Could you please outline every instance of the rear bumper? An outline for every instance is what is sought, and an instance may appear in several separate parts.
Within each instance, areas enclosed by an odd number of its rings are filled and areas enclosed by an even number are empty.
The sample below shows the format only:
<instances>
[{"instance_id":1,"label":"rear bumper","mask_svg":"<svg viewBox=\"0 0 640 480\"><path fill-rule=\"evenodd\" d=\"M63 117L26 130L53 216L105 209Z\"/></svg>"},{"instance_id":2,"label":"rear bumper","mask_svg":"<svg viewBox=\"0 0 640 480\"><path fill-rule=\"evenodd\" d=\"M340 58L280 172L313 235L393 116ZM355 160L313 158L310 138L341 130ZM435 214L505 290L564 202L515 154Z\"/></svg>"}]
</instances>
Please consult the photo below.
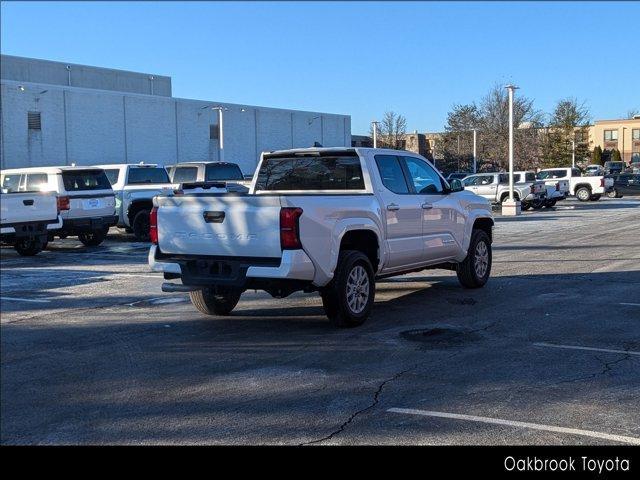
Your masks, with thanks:
<instances>
[{"instance_id":1,"label":"rear bumper","mask_svg":"<svg viewBox=\"0 0 640 480\"><path fill-rule=\"evenodd\" d=\"M118 220L118 216L114 215L108 216L93 217L81 218L65 218L61 229L64 234L71 235L82 233L87 233L117 225Z\"/></svg>"},{"instance_id":2,"label":"rear bumper","mask_svg":"<svg viewBox=\"0 0 640 480\"><path fill-rule=\"evenodd\" d=\"M0 229L0 235L3 241L4 240L10 241L17 238L47 236L49 231L60 229L63 223L59 214L57 219L33 222L28 222L9 224L4 224Z\"/></svg>"},{"instance_id":3,"label":"rear bumper","mask_svg":"<svg viewBox=\"0 0 640 480\"><path fill-rule=\"evenodd\" d=\"M312 281L315 274L315 267L306 253L302 250L285 250L280 258L225 257L178 255L163 254L156 245L152 245L149 252L148 261L151 270L165 273L165 278L180 278L185 286L211 286L215 285L247 288L256 283L251 280L281 280Z\"/></svg>"}]
</instances>

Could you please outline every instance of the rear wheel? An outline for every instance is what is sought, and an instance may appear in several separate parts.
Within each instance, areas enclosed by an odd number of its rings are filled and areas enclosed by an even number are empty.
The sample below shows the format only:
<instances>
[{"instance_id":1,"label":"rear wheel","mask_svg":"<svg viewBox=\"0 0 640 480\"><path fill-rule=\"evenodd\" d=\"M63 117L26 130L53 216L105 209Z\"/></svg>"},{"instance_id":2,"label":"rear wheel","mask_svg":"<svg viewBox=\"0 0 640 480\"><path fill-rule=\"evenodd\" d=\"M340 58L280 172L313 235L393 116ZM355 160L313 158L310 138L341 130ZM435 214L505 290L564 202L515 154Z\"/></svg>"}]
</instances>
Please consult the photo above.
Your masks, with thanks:
<instances>
[{"instance_id":1,"label":"rear wheel","mask_svg":"<svg viewBox=\"0 0 640 480\"><path fill-rule=\"evenodd\" d=\"M609 198L620 198L618 193L617 190L614 189L606 193L606 196Z\"/></svg>"},{"instance_id":2,"label":"rear wheel","mask_svg":"<svg viewBox=\"0 0 640 480\"><path fill-rule=\"evenodd\" d=\"M105 239L107 234L108 228L107 229L95 230L89 233L82 233L78 235L78 239L86 246L97 246L101 244Z\"/></svg>"},{"instance_id":3,"label":"rear wheel","mask_svg":"<svg viewBox=\"0 0 640 480\"><path fill-rule=\"evenodd\" d=\"M132 225L133 232L136 240L145 242L149 240L150 210L143 209L136 213L134 217Z\"/></svg>"},{"instance_id":4,"label":"rear wheel","mask_svg":"<svg viewBox=\"0 0 640 480\"><path fill-rule=\"evenodd\" d=\"M591 201L598 201L601 197L600 193L595 195L591 195L589 199Z\"/></svg>"},{"instance_id":5,"label":"rear wheel","mask_svg":"<svg viewBox=\"0 0 640 480\"><path fill-rule=\"evenodd\" d=\"M321 296L326 315L335 326L342 327L354 327L363 324L369 316L374 303L375 289L375 277L371 263L366 255L359 251L351 250L345 250L340 253L333 279L330 284L321 291Z\"/></svg>"},{"instance_id":6,"label":"rear wheel","mask_svg":"<svg viewBox=\"0 0 640 480\"><path fill-rule=\"evenodd\" d=\"M534 210L538 210L542 209L545 205L545 201L541 199L537 199L533 201L531 205Z\"/></svg>"},{"instance_id":7,"label":"rear wheel","mask_svg":"<svg viewBox=\"0 0 640 480\"><path fill-rule=\"evenodd\" d=\"M550 208L554 207L556 204L557 200L555 199L550 199L545 202L545 207Z\"/></svg>"},{"instance_id":8,"label":"rear wheel","mask_svg":"<svg viewBox=\"0 0 640 480\"><path fill-rule=\"evenodd\" d=\"M39 253L43 248L43 243L36 239L32 239L27 238L18 240L15 244L14 249L22 256L33 256Z\"/></svg>"},{"instance_id":9,"label":"rear wheel","mask_svg":"<svg viewBox=\"0 0 640 480\"><path fill-rule=\"evenodd\" d=\"M456 272L459 280L462 285L467 288L478 288L484 286L488 280L491 271L492 259L491 243L486 232L477 229L473 231L467 256L464 261L458 264Z\"/></svg>"},{"instance_id":10,"label":"rear wheel","mask_svg":"<svg viewBox=\"0 0 640 480\"><path fill-rule=\"evenodd\" d=\"M234 289L229 290L224 292L218 291L212 288L202 288L204 289L189 292L191 302L200 312L209 315L218 315L222 316L229 315L236 306L241 296L242 291Z\"/></svg>"},{"instance_id":11,"label":"rear wheel","mask_svg":"<svg viewBox=\"0 0 640 480\"><path fill-rule=\"evenodd\" d=\"M576 190L575 194L578 199L579 200L583 202L589 201L591 196L591 191L589 188L585 187L580 187Z\"/></svg>"},{"instance_id":12,"label":"rear wheel","mask_svg":"<svg viewBox=\"0 0 640 480\"><path fill-rule=\"evenodd\" d=\"M521 202L521 210L523 210L525 211L530 209L531 208L531 204L527 202Z\"/></svg>"}]
</instances>

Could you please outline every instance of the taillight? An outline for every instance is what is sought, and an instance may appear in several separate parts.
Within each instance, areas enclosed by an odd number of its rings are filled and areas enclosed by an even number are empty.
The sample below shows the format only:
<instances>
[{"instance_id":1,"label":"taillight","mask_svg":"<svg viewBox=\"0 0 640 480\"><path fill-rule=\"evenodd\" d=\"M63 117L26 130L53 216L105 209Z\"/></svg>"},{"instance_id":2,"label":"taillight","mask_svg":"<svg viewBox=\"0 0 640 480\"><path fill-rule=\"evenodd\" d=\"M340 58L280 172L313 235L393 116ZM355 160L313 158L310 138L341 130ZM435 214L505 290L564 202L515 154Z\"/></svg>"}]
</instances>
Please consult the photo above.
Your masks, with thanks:
<instances>
[{"instance_id":1,"label":"taillight","mask_svg":"<svg viewBox=\"0 0 640 480\"><path fill-rule=\"evenodd\" d=\"M69 210L70 208L70 198L67 196L58 196L57 199L57 208L59 212L65 210Z\"/></svg>"},{"instance_id":2,"label":"taillight","mask_svg":"<svg viewBox=\"0 0 640 480\"><path fill-rule=\"evenodd\" d=\"M149 217L149 235L151 243L157 245L158 243L157 220L157 207L154 206L151 211Z\"/></svg>"},{"instance_id":3,"label":"taillight","mask_svg":"<svg viewBox=\"0 0 640 480\"><path fill-rule=\"evenodd\" d=\"M288 249L298 249L302 248L299 236L299 218L303 212L302 208L290 207L283 207L280 211L280 235L281 247L283 250Z\"/></svg>"},{"instance_id":4,"label":"taillight","mask_svg":"<svg viewBox=\"0 0 640 480\"><path fill-rule=\"evenodd\" d=\"M600 186L603 187L605 186L605 180L603 176L600 181Z\"/></svg>"},{"instance_id":5,"label":"taillight","mask_svg":"<svg viewBox=\"0 0 640 480\"><path fill-rule=\"evenodd\" d=\"M556 182L555 188L556 186L555 190L557 191L560 191L560 186L559 182L557 184Z\"/></svg>"}]
</instances>

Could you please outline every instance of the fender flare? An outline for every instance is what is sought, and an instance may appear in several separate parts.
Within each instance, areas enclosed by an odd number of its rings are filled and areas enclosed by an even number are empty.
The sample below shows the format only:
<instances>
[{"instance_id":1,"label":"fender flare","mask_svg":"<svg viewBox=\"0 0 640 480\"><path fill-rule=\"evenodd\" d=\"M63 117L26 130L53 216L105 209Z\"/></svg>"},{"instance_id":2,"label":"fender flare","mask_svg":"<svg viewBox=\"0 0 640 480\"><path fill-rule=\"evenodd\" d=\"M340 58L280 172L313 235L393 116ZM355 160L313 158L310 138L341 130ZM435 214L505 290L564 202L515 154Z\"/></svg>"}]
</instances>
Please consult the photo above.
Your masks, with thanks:
<instances>
[{"instance_id":1,"label":"fender flare","mask_svg":"<svg viewBox=\"0 0 640 480\"><path fill-rule=\"evenodd\" d=\"M457 261L462 261L466 258L471 239L474 224L478 219L485 218L491 220L492 226L495 226L495 221L493 217L490 213L483 209L474 209L469 211L468 217L466 222L464 234L463 244L462 246L463 254L462 258L458 258Z\"/></svg>"},{"instance_id":2,"label":"fender flare","mask_svg":"<svg viewBox=\"0 0 640 480\"><path fill-rule=\"evenodd\" d=\"M365 218L352 218L340 220L335 223L331 237L330 254L330 263L328 266L328 272L333 276L337 264L340 248L344 235L351 231L364 230L370 231L374 233L378 242L379 252L379 264L374 266L377 273L384 264L387 256L387 250L380 227L373 219L364 217Z\"/></svg>"}]
</instances>

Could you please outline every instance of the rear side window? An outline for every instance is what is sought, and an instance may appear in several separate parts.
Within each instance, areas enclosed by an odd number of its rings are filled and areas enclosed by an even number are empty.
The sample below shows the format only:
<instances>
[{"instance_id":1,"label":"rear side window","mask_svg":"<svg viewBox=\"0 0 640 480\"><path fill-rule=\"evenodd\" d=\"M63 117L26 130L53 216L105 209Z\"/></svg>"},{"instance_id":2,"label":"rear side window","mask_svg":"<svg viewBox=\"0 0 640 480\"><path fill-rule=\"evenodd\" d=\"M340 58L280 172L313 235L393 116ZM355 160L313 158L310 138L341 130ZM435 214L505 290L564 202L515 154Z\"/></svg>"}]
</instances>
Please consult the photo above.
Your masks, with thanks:
<instances>
[{"instance_id":1,"label":"rear side window","mask_svg":"<svg viewBox=\"0 0 640 480\"><path fill-rule=\"evenodd\" d=\"M256 190L363 190L365 186L359 156L297 156L282 158L264 158L256 182Z\"/></svg>"},{"instance_id":2,"label":"rear side window","mask_svg":"<svg viewBox=\"0 0 640 480\"><path fill-rule=\"evenodd\" d=\"M206 172L205 177L206 181L229 180L244 180L243 174L238 165L232 164L208 164L206 167Z\"/></svg>"},{"instance_id":3,"label":"rear side window","mask_svg":"<svg viewBox=\"0 0 640 480\"><path fill-rule=\"evenodd\" d=\"M195 182L197 179L198 167L194 166L195 167L178 167L174 169L172 180L174 183Z\"/></svg>"},{"instance_id":4,"label":"rear side window","mask_svg":"<svg viewBox=\"0 0 640 480\"><path fill-rule=\"evenodd\" d=\"M105 173L111 185L117 184L119 175L120 170L118 169L105 169Z\"/></svg>"},{"instance_id":5,"label":"rear side window","mask_svg":"<svg viewBox=\"0 0 640 480\"><path fill-rule=\"evenodd\" d=\"M100 190L111 190L111 185L104 171L102 170L75 170L73 171L66 171L62 172L63 183L66 191L77 191Z\"/></svg>"},{"instance_id":6,"label":"rear side window","mask_svg":"<svg viewBox=\"0 0 640 480\"><path fill-rule=\"evenodd\" d=\"M26 180L25 192L33 192L46 191L48 184L48 177L46 173L28 173Z\"/></svg>"},{"instance_id":7,"label":"rear side window","mask_svg":"<svg viewBox=\"0 0 640 480\"><path fill-rule=\"evenodd\" d=\"M138 184L155 184L170 183L168 175L165 169L159 167L155 168L147 167L137 167L135 168L130 168L129 170L127 183L131 185Z\"/></svg>"},{"instance_id":8,"label":"rear side window","mask_svg":"<svg viewBox=\"0 0 640 480\"><path fill-rule=\"evenodd\" d=\"M409 189L401 166L398 157L390 155L376 155L375 158L383 184L386 188L395 193L402 194L409 193Z\"/></svg>"},{"instance_id":9,"label":"rear side window","mask_svg":"<svg viewBox=\"0 0 640 480\"><path fill-rule=\"evenodd\" d=\"M19 188L21 176L20 174L6 174L2 176L2 191L8 193L15 193L19 191Z\"/></svg>"}]
</instances>

